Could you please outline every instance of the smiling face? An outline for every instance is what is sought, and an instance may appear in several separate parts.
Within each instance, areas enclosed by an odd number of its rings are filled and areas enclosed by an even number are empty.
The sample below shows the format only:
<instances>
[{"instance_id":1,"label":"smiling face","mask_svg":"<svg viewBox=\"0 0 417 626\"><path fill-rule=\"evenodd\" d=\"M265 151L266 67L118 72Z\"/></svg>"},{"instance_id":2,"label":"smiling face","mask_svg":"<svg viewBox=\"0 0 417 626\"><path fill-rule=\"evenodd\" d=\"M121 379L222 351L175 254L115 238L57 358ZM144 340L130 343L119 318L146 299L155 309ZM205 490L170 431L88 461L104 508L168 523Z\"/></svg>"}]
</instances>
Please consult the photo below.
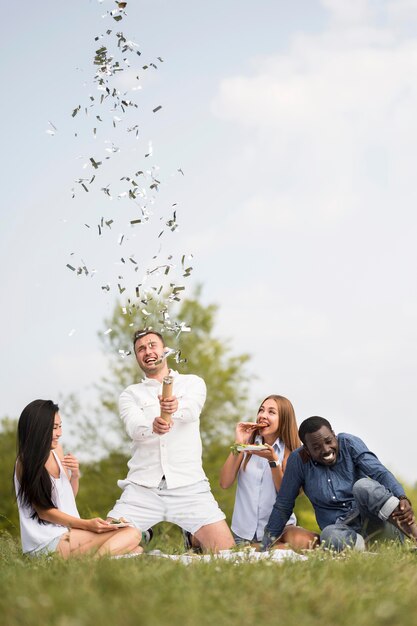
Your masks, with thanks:
<instances>
[{"instance_id":1,"label":"smiling face","mask_svg":"<svg viewBox=\"0 0 417 626\"><path fill-rule=\"evenodd\" d=\"M52 434L51 449L55 449L57 446L59 442L59 438L61 437L62 433L62 422L59 414L58 411L55 415L54 419L53 432Z\"/></svg>"},{"instance_id":2,"label":"smiling face","mask_svg":"<svg viewBox=\"0 0 417 626\"><path fill-rule=\"evenodd\" d=\"M268 398L263 402L258 411L257 418L257 423L265 426L260 432L264 438L267 436L277 435L278 428L279 424L279 416L278 409L276 401L272 398Z\"/></svg>"},{"instance_id":3,"label":"smiling face","mask_svg":"<svg viewBox=\"0 0 417 626\"><path fill-rule=\"evenodd\" d=\"M163 375L168 369L166 360L161 360L164 354L164 346L162 340L155 334L149 333L136 340L134 348L137 362L142 371L149 377L154 378L161 374Z\"/></svg>"},{"instance_id":4,"label":"smiling face","mask_svg":"<svg viewBox=\"0 0 417 626\"><path fill-rule=\"evenodd\" d=\"M306 433L305 438L305 445L309 453L312 460L320 464L330 466L335 464L337 460L338 450L338 441L333 431L326 426L322 426L320 429L312 433Z\"/></svg>"}]
</instances>

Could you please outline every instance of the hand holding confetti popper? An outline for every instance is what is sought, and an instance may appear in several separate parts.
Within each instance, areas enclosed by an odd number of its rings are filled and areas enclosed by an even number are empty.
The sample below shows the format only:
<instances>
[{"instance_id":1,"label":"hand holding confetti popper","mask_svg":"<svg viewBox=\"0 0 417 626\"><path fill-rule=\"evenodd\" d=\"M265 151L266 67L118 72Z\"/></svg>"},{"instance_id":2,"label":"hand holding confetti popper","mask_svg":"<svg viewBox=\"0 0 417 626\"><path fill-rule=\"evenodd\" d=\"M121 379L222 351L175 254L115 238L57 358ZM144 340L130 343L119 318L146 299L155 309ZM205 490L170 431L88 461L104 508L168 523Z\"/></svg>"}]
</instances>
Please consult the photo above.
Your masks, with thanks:
<instances>
[{"instance_id":1,"label":"hand holding confetti popper","mask_svg":"<svg viewBox=\"0 0 417 626\"><path fill-rule=\"evenodd\" d=\"M163 378L162 391L162 399L172 398L173 382L173 376L166 376ZM167 412L162 410L161 412L161 416L169 425L171 422L171 414Z\"/></svg>"}]
</instances>

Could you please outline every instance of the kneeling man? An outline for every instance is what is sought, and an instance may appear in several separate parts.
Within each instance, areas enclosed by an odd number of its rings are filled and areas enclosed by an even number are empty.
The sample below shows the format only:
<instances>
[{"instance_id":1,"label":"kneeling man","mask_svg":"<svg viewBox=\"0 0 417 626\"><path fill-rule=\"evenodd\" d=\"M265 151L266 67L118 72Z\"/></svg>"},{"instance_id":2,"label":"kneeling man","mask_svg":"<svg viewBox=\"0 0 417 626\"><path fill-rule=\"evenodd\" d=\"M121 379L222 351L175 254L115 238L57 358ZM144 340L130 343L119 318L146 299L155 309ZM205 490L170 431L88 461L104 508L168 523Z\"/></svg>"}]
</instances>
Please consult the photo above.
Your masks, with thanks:
<instances>
[{"instance_id":1,"label":"kneeling man","mask_svg":"<svg viewBox=\"0 0 417 626\"><path fill-rule=\"evenodd\" d=\"M203 548L210 551L216 551L233 547L234 541L223 514L212 494L209 483L202 467L202 446L199 429L199 420L206 396L206 386L202 379L194 375L183 375L168 369L163 337L152 329L135 332L133 343L137 363L146 376L141 382L129 386L122 393L119 401L120 415L129 436L132 440L132 456L128 463L129 471L126 479L117 482L124 492L108 514L109 518L124 518L143 531L162 521L173 522L195 537ZM169 374L173 379L173 396L166 399L162 398L162 381ZM161 412L169 414L171 418L169 425L161 416Z\"/></svg>"}]
</instances>

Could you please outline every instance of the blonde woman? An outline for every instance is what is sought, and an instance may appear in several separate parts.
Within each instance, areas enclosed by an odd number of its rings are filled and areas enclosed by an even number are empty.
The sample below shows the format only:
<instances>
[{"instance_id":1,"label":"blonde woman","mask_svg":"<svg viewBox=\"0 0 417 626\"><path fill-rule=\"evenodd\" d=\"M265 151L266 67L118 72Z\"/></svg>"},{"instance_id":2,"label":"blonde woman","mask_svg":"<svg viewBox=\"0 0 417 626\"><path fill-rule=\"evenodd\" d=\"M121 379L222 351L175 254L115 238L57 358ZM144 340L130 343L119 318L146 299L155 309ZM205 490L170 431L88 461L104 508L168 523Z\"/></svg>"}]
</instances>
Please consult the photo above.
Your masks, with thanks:
<instances>
[{"instance_id":1,"label":"blonde woman","mask_svg":"<svg viewBox=\"0 0 417 626\"><path fill-rule=\"evenodd\" d=\"M280 487L289 454L301 445L298 434L294 408L288 399L279 395L269 395L261 404L258 410L256 422L239 422L236 426L236 442L242 444L262 444L266 447L261 450L254 449L242 451L237 454L230 453L221 471L220 484L223 489L231 488L237 478L237 489L231 527L237 544L247 542L253 543L261 541L278 492ZM296 525L296 515L292 514L277 544L289 544L292 548L301 549L311 548L317 541L317 535Z\"/></svg>"}]
</instances>

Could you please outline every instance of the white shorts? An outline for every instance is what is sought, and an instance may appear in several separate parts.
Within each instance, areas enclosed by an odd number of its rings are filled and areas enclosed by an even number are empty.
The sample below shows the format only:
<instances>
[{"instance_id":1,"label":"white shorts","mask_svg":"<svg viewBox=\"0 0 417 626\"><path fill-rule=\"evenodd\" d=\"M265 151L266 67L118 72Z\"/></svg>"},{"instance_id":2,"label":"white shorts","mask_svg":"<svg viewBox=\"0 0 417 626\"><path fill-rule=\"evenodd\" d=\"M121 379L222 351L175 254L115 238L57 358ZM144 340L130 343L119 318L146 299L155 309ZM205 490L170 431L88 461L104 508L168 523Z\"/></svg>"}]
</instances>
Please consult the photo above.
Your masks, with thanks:
<instances>
[{"instance_id":1,"label":"white shorts","mask_svg":"<svg viewBox=\"0 0 417 626\"><path fill-rule=\"evenodd\" d=\"M203 526L223 520L225 516L219 507L211 492L209 482L205 479L194 484L168 490L163 479L157 488L144 487L128 481L119 481L119 485L124 488L121 496L116 502L112 510L108 513L108 517L117 518L123 517L130 521L140 530L145 530L162 521L166 521L176 524L185 530L194 534Z\"/></svg>"}]
</instances>

